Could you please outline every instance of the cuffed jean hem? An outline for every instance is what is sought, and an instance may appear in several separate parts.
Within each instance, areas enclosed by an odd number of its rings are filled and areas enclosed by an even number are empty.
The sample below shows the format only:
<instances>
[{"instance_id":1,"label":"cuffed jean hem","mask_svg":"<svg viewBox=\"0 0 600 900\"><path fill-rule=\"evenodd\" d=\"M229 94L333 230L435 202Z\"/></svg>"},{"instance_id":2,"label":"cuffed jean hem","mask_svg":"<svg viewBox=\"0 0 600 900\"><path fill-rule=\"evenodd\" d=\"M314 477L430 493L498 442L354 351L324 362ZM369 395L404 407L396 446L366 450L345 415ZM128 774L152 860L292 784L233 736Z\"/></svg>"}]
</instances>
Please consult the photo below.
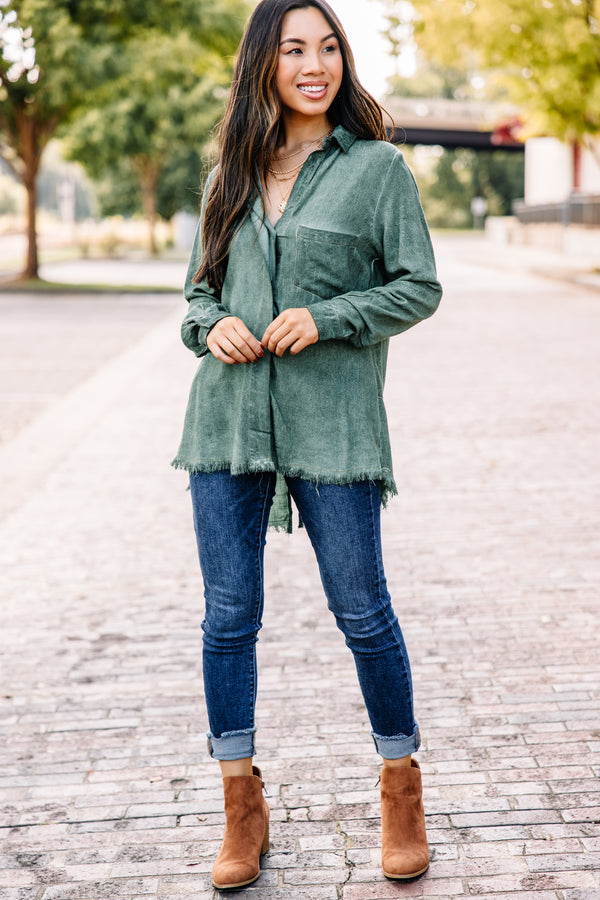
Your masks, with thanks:
<instances>
[{"instance_id":1,"label":"cuffed jean hem","mask_svg":"<svg viewBox=\"0 0 600 900\"><path fill-rule=\"evenodd\" d=\"M229 761L251 757L255 756L254 739L254 734L256 731L256 727L251 729L227 732L225 732L218 738L214 737L211 732L207 732L208 751L210 756L218 760L225 761Z\"/></svg>"},{"instance_id":2,"label":"cuffed jean hem","mask_svg":"<svg viewBox=\"0 0 600 900\"><path fill-rule=\"evenodd\" d=\"M418 750L421 743L419 727L417 725L412 735L381 736L371 732L378 754L385 759L400 759L410 755Z\"/></svg>"}]
</instances>

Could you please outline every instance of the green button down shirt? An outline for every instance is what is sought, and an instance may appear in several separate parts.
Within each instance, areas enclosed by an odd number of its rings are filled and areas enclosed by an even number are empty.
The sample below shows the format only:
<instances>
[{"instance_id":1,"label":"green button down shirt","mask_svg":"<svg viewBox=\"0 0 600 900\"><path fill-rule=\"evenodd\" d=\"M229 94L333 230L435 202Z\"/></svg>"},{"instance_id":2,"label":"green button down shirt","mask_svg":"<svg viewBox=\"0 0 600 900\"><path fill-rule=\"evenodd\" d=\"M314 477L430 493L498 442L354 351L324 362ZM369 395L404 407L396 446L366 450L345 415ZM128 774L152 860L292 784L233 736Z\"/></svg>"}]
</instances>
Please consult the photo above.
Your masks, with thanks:
<instances>
[{"instance_id":1,"label":"green button down shirt","mask_svg":"<svg viewBox=\"0 0 600 900\"><path fill-rule=\"evenodd\" d=\"M396 491L383 393L389 338L433 314L441 297L430 239L415 184L400 151L389 143L358 139L339 125L318 150L308 157L294 185L286 210L274 227L263 219L260 197L232 242L226 276L221 293L192 281L201 257L201 225L194 243L185 288L189 307L182 326L182 340L197 356L203 358L192 385L180 448L172 465L197 473L228 469L234 474L267 471L306 478L315 482L344 483L367 479L381 480L383 502ZM256 363L227 365L207 352L206 334L222 317L237 315L259 340L277 313L292 307L309 307L319 333L319 341L292 357L287 351L281 359L268 353ZM279 478L269 525L290 530L290 509L283 478Z\"/></svg>"}]
</instances>

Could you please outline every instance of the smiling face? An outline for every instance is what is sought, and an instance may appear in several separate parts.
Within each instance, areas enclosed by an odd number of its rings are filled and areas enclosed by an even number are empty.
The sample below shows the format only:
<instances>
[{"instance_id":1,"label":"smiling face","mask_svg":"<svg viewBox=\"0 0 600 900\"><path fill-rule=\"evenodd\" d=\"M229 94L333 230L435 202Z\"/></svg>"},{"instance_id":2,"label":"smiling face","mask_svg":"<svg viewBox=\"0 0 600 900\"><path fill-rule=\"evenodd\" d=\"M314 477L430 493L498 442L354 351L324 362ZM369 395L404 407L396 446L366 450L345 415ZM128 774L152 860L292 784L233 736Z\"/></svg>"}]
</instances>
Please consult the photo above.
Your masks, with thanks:
<instances>
[{"instance_id":1,"label":"smiling face","mask_svg":"<svg viewBox=\"0 0 600 900\"><path fill-rule=\"evenodd\" d=\"M321 11L313 7L292 10L285 15L282 24L276 80L276 87L285 115L293 114L300 117L325 117L341 85L343 73L343 60L338 40L331 26Z\"/></svg>"}]
</instances>

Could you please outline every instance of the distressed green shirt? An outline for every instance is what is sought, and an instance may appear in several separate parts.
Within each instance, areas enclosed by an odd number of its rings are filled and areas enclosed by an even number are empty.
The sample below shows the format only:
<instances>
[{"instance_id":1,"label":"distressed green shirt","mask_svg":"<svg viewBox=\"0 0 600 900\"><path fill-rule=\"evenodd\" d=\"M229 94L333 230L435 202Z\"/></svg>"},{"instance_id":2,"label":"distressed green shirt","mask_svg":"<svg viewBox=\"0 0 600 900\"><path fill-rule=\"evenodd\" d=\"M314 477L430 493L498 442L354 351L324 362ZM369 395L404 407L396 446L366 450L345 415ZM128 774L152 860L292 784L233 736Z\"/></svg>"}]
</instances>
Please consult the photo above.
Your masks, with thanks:
<instances>
[{"instance_id":1,"label":"distressed green shirt","mask_svg":"<svg viewBox=\"0 0 600 900\"><path fill-rule=\"evenodd\" d=\"M383 502L396 491L383 393L389 338L433 314L441 296L431 244L415 184L399 150L387 142L360 140L340 126L308 157L294 185L286 210L275 226L264 222L260 198L232 241L222 292L191 282L201 257L201 224L194 243L185 288L189 308L182 325L182 341L202 360L192 384L181 443L173 465L194 472L228 469L234 474L265 471L301 477L317 482L344 483L367 479L381 480ZM206 336L220 318L237 315L259 340L274 317L284 309L308 306L319 332L319 341L293 356L287 352L280 358L268 353L256 363L228 365L207 352ZM285 482L280 478L269 525L289 530L291 523Z\"/></svg>"}]
</instances>

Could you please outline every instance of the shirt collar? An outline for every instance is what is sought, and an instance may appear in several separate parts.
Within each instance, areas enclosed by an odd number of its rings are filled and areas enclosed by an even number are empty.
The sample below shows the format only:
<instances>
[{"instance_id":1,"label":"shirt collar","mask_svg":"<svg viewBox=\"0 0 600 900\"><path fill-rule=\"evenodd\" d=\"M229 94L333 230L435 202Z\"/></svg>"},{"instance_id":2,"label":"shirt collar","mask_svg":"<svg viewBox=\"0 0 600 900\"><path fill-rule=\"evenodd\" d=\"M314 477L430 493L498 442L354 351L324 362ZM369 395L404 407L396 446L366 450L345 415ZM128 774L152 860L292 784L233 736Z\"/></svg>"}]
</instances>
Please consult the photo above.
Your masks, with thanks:
<instances>
[{"instance_id":1,"label":"shirt collar","mask_svg":"<svg viewBox=\"0 0 600 900\"><path fill-rule=\"evenodd\" d=\"M322 145L323 149L328 149L334 142L337 143L342 150L347 153L350 148L357 138L354 134L345 129L342 125L338 125L328 137L324 140Z\"/></svg>"}]
</instances>

